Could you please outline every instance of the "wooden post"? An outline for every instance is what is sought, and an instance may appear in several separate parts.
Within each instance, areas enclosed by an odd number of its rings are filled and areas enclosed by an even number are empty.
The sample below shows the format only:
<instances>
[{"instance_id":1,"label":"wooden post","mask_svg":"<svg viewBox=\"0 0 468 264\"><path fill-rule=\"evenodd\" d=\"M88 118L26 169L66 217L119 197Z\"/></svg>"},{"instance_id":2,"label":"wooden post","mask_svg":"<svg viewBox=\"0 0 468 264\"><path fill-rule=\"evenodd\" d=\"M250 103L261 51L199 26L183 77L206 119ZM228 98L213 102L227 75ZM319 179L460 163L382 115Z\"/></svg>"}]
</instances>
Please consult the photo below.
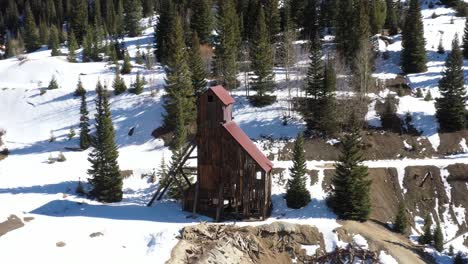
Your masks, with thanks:
<instances>
[{"instance_id":1,"label":"wooden post","mask_svg":"<svg viewBox=\"0 0 468 264\"><path fill-rule=\"evenodd\" d=\"M196 213L198 200L199 190L199 182L198 179L195 185L195 191L193 207L192 213L192 217L195 218L196 218Z\"/></svg>"},{"instance_id":2,"label":"wooden post","mask_svg":"<svg viewBox=\"0 0 468 264\"><path fill-rule=\"evenodd\" d=\"M221 177L221 181L219 185L218 199L218 203L216 213L216 217L215 221L218 222L220 221L221 211L224 205L224 200L223 196L224 188L224 178L223 176L219 176Z\"/></svg>"}]
</instances>

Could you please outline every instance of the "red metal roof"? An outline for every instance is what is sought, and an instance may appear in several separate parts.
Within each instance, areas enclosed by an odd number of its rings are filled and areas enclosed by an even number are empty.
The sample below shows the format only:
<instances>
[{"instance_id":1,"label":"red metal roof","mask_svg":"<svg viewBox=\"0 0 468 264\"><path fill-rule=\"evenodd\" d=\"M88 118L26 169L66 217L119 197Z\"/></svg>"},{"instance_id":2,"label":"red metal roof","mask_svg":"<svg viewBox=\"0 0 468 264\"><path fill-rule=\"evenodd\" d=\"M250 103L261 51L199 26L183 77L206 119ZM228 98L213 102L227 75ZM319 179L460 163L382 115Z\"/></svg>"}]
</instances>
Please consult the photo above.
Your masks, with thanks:
<instances>
[{"instance_id":1,"label":"red metal roof","mask_svg":"<svg viewBox=\"0 0 468 264\"><path fill-rule=\"evenodd\" d=\"M213 91L213 92L223 103L226 106L234 103L235 101L231 96L227 90L222 86L221 85L217 85L210 88L209 89Z\"/></svg>"},{"instance_id":2,"label":"red metal roof","mask_svg":"<svg viewBox=\"0 0 468 264\"><path fill-rule=\"evenodd\" d=\"M273 164L256 146L238 125L233 121L231 121L224 124L224 127L241 146L249 154L251 158L255 160L260 167L267 173L273 168Z\"/></svg>"}]
</instances>

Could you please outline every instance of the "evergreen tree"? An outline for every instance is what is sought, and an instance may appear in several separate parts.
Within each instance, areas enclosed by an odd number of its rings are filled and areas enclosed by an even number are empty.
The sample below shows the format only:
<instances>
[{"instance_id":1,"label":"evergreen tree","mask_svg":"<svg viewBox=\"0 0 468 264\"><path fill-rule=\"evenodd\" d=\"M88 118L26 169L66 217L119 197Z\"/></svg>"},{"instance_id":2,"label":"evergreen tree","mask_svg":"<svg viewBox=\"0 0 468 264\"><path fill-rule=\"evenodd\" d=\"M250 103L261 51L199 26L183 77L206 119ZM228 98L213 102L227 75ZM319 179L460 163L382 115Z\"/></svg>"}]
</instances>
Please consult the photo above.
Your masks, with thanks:
<instances>
[{"instance_id":1,"label":"evergreen tree","mask_svg":"<svg viewBox=\"0 0 468 264\"><path fill-rule=\"evenodd\" d=\"M138 72L136 78L135 82L132 85L132 90L131 92L138 95L142 93L144 91L145 79L140 77L140 72Z\"/></svg>"},{"instance_id":2,"label":"evergreen tree","mask_svg":"<svg viewBox=\"0 0 468 264\"><path fill-rule=\"evenodd\" d=\"M86 0L72 0L73 4L72 3L73 7L71 10L71 19L70 23L71 29L75 36L78 43L82 43L83 39L85 36L87 31L88 25L88 1Z\"/></svg>"},{"instance_id":3,"label":"evergreen tree","mask_svg":"<svg viewBox=\"0 0 468 264\"><path fill-rule=\"evenodd\" d=\"M216 46L215 51L214 72L222 84L224 84L225 88L229 90L233 89L237 87L237 81L236 76L239 70L238 59L240 40L239 24L237 18L237 16L233 0L220 0L219 3L218 23L216 28L217 34Z\"/></svg>"},{"instance_id":4,"label":"evergreen tree","mask_svg":"<svg viewBox=\"0 0 468 264\"><path fill-rule=\"evenodd\" d=\"M102 20L101 2L101 0L95 0L94 2L93 19L95 28L97 26L101 26L103 21Z\"/></svg>"},{"instance_id":5,"label":"evergreen tree","mask_svg":"<svg viewBox=\"0 0 468 264\"><path fill-rule=\"evenodd\" d=\"M48 86L47 89L50 90L58 89L59 88L58 84L54 75L53 75L51 80L50 81Z\"/></svg>"},{"instance_id":6,"label":"evergreen tree","mask_svg":"<svg viewBox=\"0 0 468 264\"><path fill-rule=\"evenodd\" d=\"M387 5L385 1L386 0L371 0L370 5L370 12L369 16L370 22L369 22L371 30L372 35L378 34L382 32L381 31L385 23L387 15Z\"/></svg>"},{"instance_id":7,"label":"evergreen tree","mask_svg":"<svg viewBox=\"0 0 468 264\"><path fill-rule=\"evenodd\" d=\"M49 44L49 48L51 48L51 56L58 56L60 55L59 46L59 42L58 31L56 27L54 26L51 27L51 28Z\"/></svg>"},{"instance_id":8,"label":"evergreen tree","mask_svg":"<svg viewBox=\"0 0 468 264\"><path fill-rule=\"evenodd\" d=\"M399 233L405 234L408 228L408 219L406 213L406 209L405 205L403 201L401 201L399 205L398 211L395 218L394 230Z\"/></svg>"},{"instance_id":9,"label":"evergreen tree","mask_svg":"<svg viewBox=\"0 0 468 264\"><path fill-rule=\"evenodd\" d=\"M189 64L192 74L192 84L196 95L201 94L206 88L207 84L206 80L207 76L204 64L201 56L200 45L198 38L197 33L194 33L192 39L192 45L190 51L190 59Z\"/></svg>"},{"instance_id":10,"label":"evergreen tree","mask_svg":"<svg viewBox=\"0 0 468 264\"><path fill-rule=\"evenodd\" d=\"M336 100L335 96L336 86L336 75L333 64L329 60L324 68L324 78L323 80L324 84L322 90L318 94L318 98L317 103L313 110L314 120L317 129L326 135L331 136L338 132L339 126L336 117Z\"/></svg>"},{"instance_id":11,"label":"evergreen tree","mask_svg":"<svg viewBox=\"0 0 468 264\"><path fill-rule=\"evenodd\" d=\"M188 56L185 44L181 19L181 16L176 16L170 32L169 44L170 50L166 68L166 82L165 89L166 93L164 97L164 107L166 111L164 115L164 126L171 129L176 129L177 114L184 115L178 119L183 119L185 125L191 124L195 119L195 102L193 86L192 85L191 74L187 60ZM184 111L177 112L180 107Z\"/></svg>"},{"instance_id":12,"label":"evergreen tree","mask_svg":"<svg viewBox=\"0 0 468 264\"><path fill-rule=\"evenodd\" d=\"M456 35L452 43L452 49L445 63L445 69L442 73L442 77L439 82L439 88L441 97L436 99L436 116L439 122L441 130L450 132L464 129L466 121L465 116L465 97L466 91L464 87L463 56L458 43L458 38Z\"/></svg>"},{"instance_id":13,"label":"evergreen tree","mask_svg":"<svg viewBox=\"0 0 468 264\"><path fill-rule=\"evenodd\" d=\"M430 214L428 213L425 218L424 220L423 235L420 236L418 240L419 243L424 245L425 244L429 244L433 240L433 236L431 228L432 224L432 219Z\"/></svg>"},{"instance_id":14,"label":"evergreen tree","mask_svg":"<svg viewBox=\"0 0 468 264\"><path fill-rule=\"evenodd\" d=\"M344 219L362 221L366 221L371 211L371 203L369 194L370 190L371 181L367 179L368 175L368 170L366 166L362 165L363 157L360 146L361 142L359 132L355 127L350 134L345 135L342 141L342 153L338 161L335 166L335 174L332 180L333 188L329 202L334 211L340 218Z\"/></svg>"},{"instance_id":15,"label":"evergreen tree","mask_svg":"<svg viewBox=\"0 0 468 264\"><path fill-rule=\"evenodd\" d=\"M171 0L161 0L161 8L158 21L155 30L156 51L155 52L157 60L163 64L165 64L168 56L168 47L170 30L172 26L173 20L175 16L174 6Z\"/></svg>"},{"instance_id":16,"label":"evergreen tree","mask_svg":"<svg viewBox=\"0 0 468 264\"><path fill-rule=\"evenodd\" d=\"M106 24L107 29L111 35L115 34L116 32L116 14L114 4L114 0L106 0L106 12L105 16Z\"/></svg>"},{"instance_id":17,"label":"evergreen tree","mask_svg":"<svg viewBox=\"0 0 468 264\"><path fill-rule=\"evenodd\" d=\"M24 32L25 47L27 51L27 52L31 52L39 48L40 46L39 36L37 30L37 25L36 25L34 16L29 5L30 4L27 4L25 13Z\"/></svg>"},{"instance_id":18,"label":"evergreen tree","mask_svg":"<svg viewBox=\"0 0 468 264\"><path fill-rule=\"evenodd\" d=\"M392 130L396 128L398 129L397 125L395 122L395 118L399 118L396 116L397 108L397 103L395 97L389 94L388 94L384 102L384 107L383 111L380 115L380 119L382 124L382 127L387 130Z\"/></svg>"},{"instance_id":19,"label":"evergreen tree","mask_svg":"<svg viewBox=\"0 0 468 264\"><path fill-rule=\"evenodd\" d=\"M92 60L94 56L93 51L93 43L94 37L90 29L85 35L83 38L82 42L83 50L83 61L86 62L90 61Z\"/></svg>"},{"instance_id":20,"label":"evergreen tree","mask_svg":"<svg viewBox=\"0 0 468 264\"><path fill-rule=\"evenodd\" d=\"M312 42L310 49L310 62L307 74L307 81L306 94L313 97L317 101L319 94L323 89L324 85L324 69L322 59L321 42L317 33Z\"/></svg>"},{"instance_id":21,"label":"evergreen tree","mask_svg":"<svg viewBox=\"0 0 468 264\"><path fill-rule=\"evenodd\" d=\"M409 9L405 18L405 21L402 32L402 41L401 64L402 70L406 73L416 73L423 72L427 70L426 64L427 60L425 47L424 30L422 20L421 12L419 4L419 0L410 0Z\"/></svg>"},{"instance_id":22,"label":"evergreen tree","mask_svg":"<svg viewBox=\"0 0 468 264\"><path fill-rule=\"evenodd\" d=\"M199 0L195 1L191 1L191 6L192 14L190 24L192 31L197 33L197 34L200 39L200 43L205 44L210 42L211 33L213 28L213 17L211 9L212 9L211 0Z\"/></svg>"},{"instance_id":23,"label":"evergreen tree","mask_svg":"<svg viewBox=\"0 0 468 264\"><path fill-rule=\"evenodd\" d=\"M132 68L131 62L130 61L130 57L128 51L126 51L124 57L124 61L121 73L123 74L127 74L131 72Z\"/></svg>"},{"instance_id":24,"label":"evergreen tree","mask_svg":"<svg viewBox=\"0 0 468 264\"><path fill-rule=\"evenodd\" d=\"M310 194L306 187L306 162L304 154L304 150L303 145L304 141L302 135L298 134L296 141L294 145L293 156L293 166L289 169L290 171L291 179L288 180L286 199L287 206L291 208L298 209L303 207L307 205L311 200Z\"/></svg>"},{"instance_id":25,"label":"evergreen tree","mask_svg":"<svg viewBox=\"0 0 468 264\"><path fill-rule=\"evenodd\" d=\"M465 21L465 25L463 39L463 57L466 59L468 59L468 16Z\"/></svg>"},{"instance_id":26,"label":"evergreen tree","mask_svg":"<svg viewBox=\"0 0 468 264\"><path fill-rule=\"evenodd\" d=\"M445 52L445 50L442 42L442 38L441 38L438 45L437 52L437 53L442 54L446 53Z\"/></svg>"},{"instance_id":27,"label":"evergreen tree","mask_svg":"<svg viewBox=\"0 0 468 264\"><path fill-rule=\"evenodd\" d=\"M122 37L124 33L125 26L124 19L124 9L123 0L118 0L117 5L117 12L115 24L116 26L116 32L119 37Z\"/></svg>"},{"instance_id":28,"label":"evergreen tree","mask_svg":"<svg viewBox=\"0 0 468 264\"><path fill-rule=\"evenodd\" d=\"M346 61L349 65L352 60L356 51L353 40L355 33L355 29L356 25L354 19L351 19L355 17L353 5L353 0L339 0L338 5L338 11L336 25L336 37L337 49L340 54Z\"/></svg>"},{"instance_id":29,"label":"evergreen tree","mask_svg":"<svg viewBox=\"0 0 468 264\"><path fill-rule=\"evenodd\" d=\"M77 86L74 93L75 96L81 96L86 93L86 91L83 86L80 77L78 80Z\"/></svg>"},{"instance_id":30,"label":"evergreen tree","mask_svg":"<svg viewBox=\"0 0 468 264\"><path fill-rule=\"evenodd\" d=\"M437 224L436 228L434 232L434 245L437 251L442 252L444 249L443 245L444 241L444 239L443 234L441 229L440 224L438 221Z\"/></svg>"},{"instance_id":31,"label":"evergreen tree","mask_svg":"<svg viewBox=\"0 0 468 264\"><path fill-rule=\"evenodd\" d=\"M395 35L398 34L398 22L395 10L395 5L394 0L386 0L386 6L387 10L386 14L385 27L389 30L389 34L391 35Z\"/></svg>"},{"instance_id":32,"label":"evergreen tree","mask_svg":"<svg viewBox=\"0 0 468 264\"><path fill-rule=\"evenodd\" d=\"M274 43L276 39L277 34L281 33L280 32L280 20L279 5L279 1L277 0L270 0L265 2L265 14L266 24L268 28L268 35L271 42L272 43Z\"/></svg>"},{"instance_id":33,"label":"evergreen tree","mask_svg":"<svg viewBox=\"0 0 468 264\"><path fill-rule=\"evenodd\" d=\"M39 45L47 45L49 42L50 37L49 33L50 29L47 26L43 21L40 21L39 26Z\"/></svg>"},{"instance_id":34,"label":"evergreen tree","mask_svg":"<svg viewBox=\"0 0 468 264\"><path fill-rule=\"evenodd\" d=\"M140 21L142 17L142 10L141 1L139 0L128 0L124 2L126 3L125 8L124 25L127 32L130 37L135 37L141 34L141 30Z\"/></svg>"},{"instance_id":35,"label":"evergreen tree","mask_svg":"<svg viewBox=\"0 0 468 264\"><path fill-rule=\"evenodd\" d=\"M123 178L120 172L117 160L118 156L118 151L115 142L115 136L107 90L99 81L96 88L97 95L96 104L96 135L94 141L94 149L89 155L88 160L91 164L91 168L87 171L90 176L89 182L92 187L90 195L99 201L108 203L121 201L123 194L122 190L123 184Z\"/></svg>"},{"instance_id":36,"label":"evergreen tree","mask_svg":"<svg viewBox=\"0 0 468 264\"><path fill-rule=\"evenodd\" d=\"M114 90L114 94L117 95L124 93L127 89L127 87L124 80L120 77L120 68L119 64L116 64L115 75L114 81L112 86Z\"/></svg>"},{"instance_id":37,"label":"evergreen tree","mask_svg":"<svg viewBox=\"0 0 468 264\"><path fill-rule=\"evenodd\" d=\"M89 120L86 99L86 93L81 93L80 118L80 147L83 151L84 150L90 147L91 143L91 139L89 125Z\"/></svg>"},{"instance_id":38,"label":"evergreen tree","mask_svg":"<svg viewBox=\"0 0 468 264\"><path fill-rule=\"evenodd\" d=\"M256 37L253 41L251 54L253 54L252 59L252 68L254 73L256 77L253 78L253 89L257 92L257 96L262 97L266 96L268 93L273 91L274 86L272 69L273 67L272 49L269 41L268 34L265 22L265 18L263 9L261 7L257 18L257 24L255 33Z\"/></svg>"},{"instance_id":39,"label":"evergreen tree","mask_svg":"<svg viewBox=\"0 0 468 264\"><path fill-rule=\"evenodd\" d=\"M68 44L68 50L69 50L67 58L69 62L76 62L76 56L75 51L78 47L76 46L78 46L73 32L71 32L69 37Z\"/></svg>"},{"instance_id":40,"label":"evergreen tree","mask_svg":"<svg viewBox=\"0 0 468 264\"><path fill-rule=\"evenodd\" d=\"M154 0L144 0L143 3L143 16L146 17L152 16L154 13Z\"/></svg>"},{"instance_id":41,"label":"evergreen tree","mask_svg":"<svg viewBox=\"0 0 468 264\"><path fill-rule=\"evenodd\" d=\"M425 101L432 101L433 99L432 95L430 90L427 91L429 92L427 92L425 97L424 98Z\"/></svg>"},{"instance_id":42,"label":"evergreen tree","mask_svg":"<svg viewBox=\"0 0 468 264\"><path fill-rule=\"evenodd\" d=\"M466 263L463 259L461 252L458 252L455 257L453 263L454 264L466 264Z\"/></svg>"}]
</instances>

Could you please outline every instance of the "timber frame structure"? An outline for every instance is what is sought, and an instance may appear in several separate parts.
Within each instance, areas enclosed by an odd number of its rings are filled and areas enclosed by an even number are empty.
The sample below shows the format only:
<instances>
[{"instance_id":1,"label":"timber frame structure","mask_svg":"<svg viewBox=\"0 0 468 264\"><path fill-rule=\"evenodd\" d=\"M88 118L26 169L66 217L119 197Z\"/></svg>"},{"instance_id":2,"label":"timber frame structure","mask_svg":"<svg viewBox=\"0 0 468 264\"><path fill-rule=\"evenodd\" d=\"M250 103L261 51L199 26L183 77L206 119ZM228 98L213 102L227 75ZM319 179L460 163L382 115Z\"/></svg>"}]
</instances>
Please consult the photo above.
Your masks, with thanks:
<instances>
[{"instance_id":1,"label":"timber frame structure","mask_svg":"<svg viewBox=\"0 0 468 264\"><path fill-rule=\"evenodd\" d=\"M182 185L176 176L181 174L190 187L184 191L183 209L192 212L194 216L198 213L212 217L217 221L224 219L266 219L271 213L272 206L271 199L271 172L273 165L234 121L232 115L234 100L222 86L216 86L210 88L200 95L198 99L197 128L196 138L185 147L178 161L173 163L168 173L168 179L165 186L160 185L157 191L148 205L152 204L156 198L160 200L170 185L176 183L180 189ZM195 184L191 184L183 168L187 160L197 157L197 180ZM190 156L197 147L197 156Z\"/></svg>"}]
</instances>

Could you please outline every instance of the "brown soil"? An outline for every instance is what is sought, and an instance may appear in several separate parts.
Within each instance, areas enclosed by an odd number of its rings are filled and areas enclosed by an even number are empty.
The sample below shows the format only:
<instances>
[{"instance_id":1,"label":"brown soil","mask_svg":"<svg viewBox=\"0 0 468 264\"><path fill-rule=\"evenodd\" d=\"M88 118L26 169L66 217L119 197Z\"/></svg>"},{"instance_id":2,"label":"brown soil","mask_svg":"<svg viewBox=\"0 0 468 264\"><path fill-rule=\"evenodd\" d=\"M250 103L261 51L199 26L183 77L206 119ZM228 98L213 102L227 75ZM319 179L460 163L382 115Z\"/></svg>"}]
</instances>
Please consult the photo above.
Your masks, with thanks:
<instances>
[{"instance_id":1,"label":"brown soil","mask_svg":"<svg viewBox=\"0 0 468 264\"><path fill-rule=\"evenodd\" d=\"M390 231L378 223L372 221L368 221L363 223L352 221L343 221L340 223L344 226L340 227L349 233L362 235L367 241L371 250L377 251L384 250L393 257L400 263L422 264L427 263L434 263L430 257L424 254L423 249L414 245L405 237Z\"/></svg>"},{"instance_id":2,"label":"brown soil","mask_svg":"<svg viewBox=\"0 0 468 264\"><path fill-rule=\"evenodd\" d=\"M468 130L462 130L464 131L459 131L451 133L441 133L439 134L440 138L440 145L438 149L439 154L445 155L456 154L454 153L459 153L463 150L462 149L460 145L460 142L464 137L468 144Z\"/></svg>"},{"instance_id":3,"label":"brown soil","mask_svg":"<svg viewBox=\"0 0 468 264\"><path fill-rule=\"evenodd\" d=\"M255 263L269 264L276 263L292 263L291 257L296 258L302 263L307 257L304 250L300 245L318 245L324 249L324 243L323 238L317 228L305 225L299 225L280 222L274 223L255 227L251 226L241 227L230 225L220 225L203 223L198 225L185 227L181 233L181 239L177 245L173 249L168 264L195 263L216 263L221 264L226 263L236 263L240 264Z\"/></svg>"},{"instance_id":4,"label":"brown soil","mask_svg":"<svg viewBox=\"0 0 468 264\"><path fill-rule=\"evenodd\" d=\"M20 218L19 218L15 215L10 215L7 220L1 223L0 224L0 237L4 235L9 232L22 227L24 226L24 224L21 220Z\"/></svg>"},{"instance_id":5,"label":"brown soil","mask_svg":"<svg viewBox=\"0 0 468 264\"><path fill-rule=\"evenodd\" d=\"M447 167L448 172L449 170L449 175L447 179L451 187L451 197L452 199L451 203L456 207L463 206L464 208L468 208L468 201L467 197L468 189L467 182L468 184L468 164L455 164ZM463 226L460 227L458 234L462 234L463 233L468 232L468 224L465 222ZM465 211L465 218L468 219L468 211Z\"/></svg>"}]
</instances>

